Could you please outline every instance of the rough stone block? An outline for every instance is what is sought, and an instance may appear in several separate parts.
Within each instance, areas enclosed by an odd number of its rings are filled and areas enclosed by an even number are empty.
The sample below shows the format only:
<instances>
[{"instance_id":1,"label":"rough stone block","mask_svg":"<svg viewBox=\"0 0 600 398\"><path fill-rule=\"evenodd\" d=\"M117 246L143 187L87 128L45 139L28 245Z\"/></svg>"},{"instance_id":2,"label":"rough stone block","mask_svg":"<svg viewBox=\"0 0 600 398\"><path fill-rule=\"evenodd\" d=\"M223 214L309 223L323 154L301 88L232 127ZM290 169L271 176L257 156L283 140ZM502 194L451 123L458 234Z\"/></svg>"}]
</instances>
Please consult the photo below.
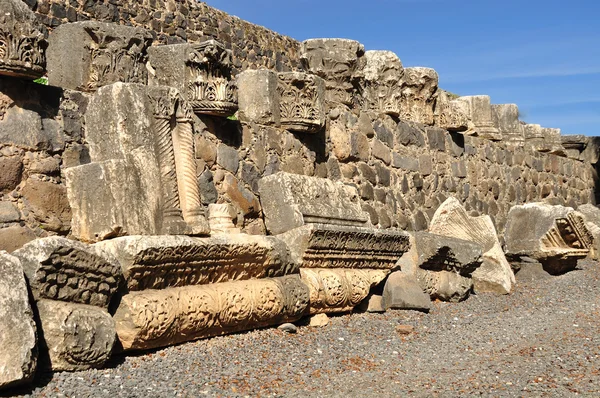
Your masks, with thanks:
<instances>
[{"instance_id":1,"label":"rough stone block","mask_svg":"<svg viewBox=\"0 0 600 398\"><path fill-rule=\"evenodd\" d=\"M3 0L0 4L0 30L2 37L0 44L0 75L12 76L27 79L35 79L40 77L44 74L46 65L45 52L47 45L42 32L42 26L25 2L18 0Z\"/></svg>"},{"instance_id":2,"label":"rough stone block","mask_svg":"<svg viewBox=\"0 0 600 398\"><path fill-rule=\"evenodd\" d=\"M400 60L397 55L389 51L366 51L364 57L366 62L363 70L364 76L364 86L363 93L369 110L373 111L380 114L387 114L396 117L400 115L401 93L401 87L404 74L404 69Z\"/></svg>"},{"instance_id":3,"label":"rough stone block","mask_svg":"<svg viewBox=\"0 0 600 398\"><path fill-rule=\"evenodd\" d=\"M62 24L54 29L49 38L49 46L47 54L48 74L48 80L50 85L82 91L95 91L100 87L117 82L126 82L147 84L147 50L152 42L152 35L147 31L141 28L91 21Z\"/></svg>"},{"instance_id":4,"label":"rough stone block","mask_svg":"<svg viewBox=\"0 0 600 398\"><path fill-rule=\"evenodd\" d=\"M5 228L0 228L0 250L4 250L10 253L17 249L21 247L28 242L36 239L36 235L32 230L27 227L22 226L18 225L12 225Z\"/></svg>"},{"instance_id":5,"label":"rough stone block","mask_svg":"<svg viewBox=\"0 0 600 398\"><path fill-rule=\"evenodd\" d=\"M519 110L517 104L492 104L491 107L493 124L502 136L502 141L507 141L524 142L524 130L523 126L519 120Z\"/></svg>"},{"instance_id":6,"label":"rough stone block","mask_svg":"<svg viewBox=\"0 0 600 398\"><path fill-rule=\"evenodd\" d=\"M26 383L33 378L37 364L37 331L29 301L27 285L20 262L17 258L0 251L0 389Z\"/></svg>"},{"instance_id":7,"label":"rough stone block","mask_svg":"<svg viewBox=\"0 0 600 398\"><path fill-rule=\"evenodd\" d=\"M94 246L100 252L116 258L121 267L129 291L138 291L146 289L164 289L168 288L270 277L278 277L298 272L298 267L290 263L287 247L280 241L272 237L256 236L241 234L232 234L201 238L195 238L183 236L129 236L98 243Z\"/></svg>"},{"instance_id":8,"label":"rough stone block","mask_svg":"<svg viewBox=\"0 0 600 398\"><path fill-rule=\"evenodd\" d=\"M234 174L236 174L238 170L239 166L239 157L238 153L236 149L224 144L219 144L217 148L217 152L216 161L220 166Z\"/></svg>"},{"instance_id":9,"label":"rough stone block","mask_svg":"<svg viewBox=\"0 0 600 398\"><path fill-rule=\"evenodd\" d=\"M77 371L102 367L109 358L116 339L115 322L108 312L95 306L76 304L50 300L42 300L37 302L37 306L43 334L43 343L49 354L50 366L53 371Z\"/></svg>"},{"instance_id":10,"label":"rough stone block","mask_svg":"<svg viewBox=\"0 0 600 398\"><path fill-rule=\"evenodd\" d=\"M159 290L149 290L130 293L124 296L114 316L118 337L124 350L134 350L147 349L171 345L182 342L255 328L296 321L305 313L309 303L309 290L297 274L283 277L219 283L199 286L189 286Z\"/></svg>"},{"instance_id":11,"label":"rough stone block","mask_svg":"<svg viewBox=\"0 0 600 398\"><path fill-rule=\"evenodd\" d=\"M309 305L305 312L309 314L325 313L348 312L361 303L368 295L371 289L383 281L388 274L390 270L354 269L337 269L301 268L300 272L303 282L308 286L309 292Z\"/></svg>"},{"instance_id":12,"label":"rough stone block","mask_svg":"<svg viewBox=\"0 0 600 398\"><path fill-rule=\"evenodd\" d=\"M433 125L434 121L434 108L437 95L438 83L438 74L434 69L421 67L413 67L405 69L402 87L401 104L401 110L400 117L405 120L411 121L428 125Z\"/></svg>"},{"instance_id":13,"label":"rough stone block","mask_svg":"<svg viewBox=\"0 0 600 398\"><path fill-rule=\"evenodd\" d=\"M237 87L231 76L232 58L232 52L214 39L200 43L191 43L156 46L148 48L149 61L153 71L149 77L149 84L154 84L173 87L180 91L195 113L227 117L237 112Z\"/></svg>"},{"instance_id":14,"label":"rough stone block","mask_svg":"<svg viewBox=\"0 0 600 398\"><path fill-rule=\"evenodd\" d=\"M259 182L259 191L267 228L273 234L279 234L300 226L311 223L325 223L350 226L364 226L369 220L368 215L361 208L358 192L355 188L326 179L279 172L273 175L262 178Z\"/></svg>"},{"instance_id":15,"label":"rough stone block","mask_svg":"<svg viewBox=\"0 0 600 398\"><path fill-rule=\"evenodd\" d=\"M0 157L0 192L9 192L13 190L18 186L21 180L23 165L21 157Z\"/></svg>"},{"instance_id":16,"label":"rough stone block","mask_svg":"<svg viewBox=\"0 0 600 398\"><path fill-rule=\"evenodd\" d=\"M40 222L45 229L56 231L69 231L72 215L71 208L67 196L67 190L64 185L57 184L32 178L29 178L21 190L21 193L27 206L32 213L36 220Z\"/></svg>"},{"instance_id":17,"label":"rough stone block","mask_svg":"<svg viewBox=\"0 0 600 398\"><path fill-rule=\"evenodd\" d=\"M385 309L393 309L414 310L428 312L431 308L431 300L428 294L425 294L414 277L403 272L397 271L389 275L385 284L383 293L382 304Z\"/></svg>"},{"instance_id":18,"label":"rough stone block","mask_svg":"<svg viewBox=\"0 0 600 398\"><path fill-rule=\"evenodd\" d=\"M280 111L277 102L278 77L276 72L262 69L263 70L245 70L237 76L239 108L238 118L245 122L252 122L265 125L280 125Z\"/></svg>"}]
</instances>

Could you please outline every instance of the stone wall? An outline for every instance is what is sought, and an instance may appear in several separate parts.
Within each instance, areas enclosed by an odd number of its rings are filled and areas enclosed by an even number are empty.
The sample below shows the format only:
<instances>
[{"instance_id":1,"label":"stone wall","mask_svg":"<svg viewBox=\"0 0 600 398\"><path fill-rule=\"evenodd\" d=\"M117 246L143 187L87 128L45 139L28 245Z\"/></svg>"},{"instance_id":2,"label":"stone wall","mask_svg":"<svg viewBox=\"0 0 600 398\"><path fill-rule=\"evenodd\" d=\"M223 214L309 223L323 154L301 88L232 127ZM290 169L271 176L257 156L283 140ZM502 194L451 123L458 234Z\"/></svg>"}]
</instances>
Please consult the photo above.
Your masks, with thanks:
<instances>
[{"instance_id":1,"label":"stone wall","mask_svg":"<svg viewBox=\"0 0 600 398\"><path fill-rule=\"evenodd\" d=\"M292 39L225 13L196 0L173 0L169 1L159 0L104 0L100 1L50 0L27 0L26 3L32 8L49 31L64 23L92 20L145 28L153 32L157 44L168 44L188 42L197 42L213 39L218 40L234 51L235 70L242 70L250 68L268 68L282 71L296 69L299 65L299 43Z\"/></svg>"}]
</instances>

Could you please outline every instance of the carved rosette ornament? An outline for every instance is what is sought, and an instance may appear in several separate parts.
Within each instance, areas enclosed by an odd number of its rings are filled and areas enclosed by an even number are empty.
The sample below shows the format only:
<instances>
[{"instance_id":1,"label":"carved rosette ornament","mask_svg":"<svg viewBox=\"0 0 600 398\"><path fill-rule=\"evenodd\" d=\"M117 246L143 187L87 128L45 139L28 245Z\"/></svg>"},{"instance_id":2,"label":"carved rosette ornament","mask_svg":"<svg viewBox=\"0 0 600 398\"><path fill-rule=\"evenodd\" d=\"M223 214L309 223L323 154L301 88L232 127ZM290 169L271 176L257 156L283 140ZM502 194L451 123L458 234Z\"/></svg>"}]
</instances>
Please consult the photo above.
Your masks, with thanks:
<instances>
[{"instance_id":1,"label":"carved rosette ornament","mask_svg":"<svg viewBox=\"0 0 600 398\"><path fill-rule=\"evenodd\" d=\"M314 132L319 130L325 123L324 97L325 91L325 84L323 80L317 76L296 72L290 72L288 73L279 73L277 90L279 98L280 123L283 128L290 130L302 132Z\"/></svg>"},{"instance_id":2,"label":"carved rosette ornament","mask_svg":"<svg viewBox=\"0 0 600 398\"><path fill-rule=\"evenodd\" d=\"M0 75L4 75L32 79L40 78L45 72L46 61L45 54L47 44L34 14L25 3L19 0L0 0Z\"/></svg>"},{"instance_id":3,"label":"carved rosette ornament","mask_svg":"<svg viewBox=\"0 0 600 398\"><path fill-rule=\"evenodd\" d=\"M186 63L189 73L186 95L195 113L227 117L237 112L237 88L235 82L231 78L232 52L215 40L211 40L191 46Z\"/></svg>"}]
</instances>

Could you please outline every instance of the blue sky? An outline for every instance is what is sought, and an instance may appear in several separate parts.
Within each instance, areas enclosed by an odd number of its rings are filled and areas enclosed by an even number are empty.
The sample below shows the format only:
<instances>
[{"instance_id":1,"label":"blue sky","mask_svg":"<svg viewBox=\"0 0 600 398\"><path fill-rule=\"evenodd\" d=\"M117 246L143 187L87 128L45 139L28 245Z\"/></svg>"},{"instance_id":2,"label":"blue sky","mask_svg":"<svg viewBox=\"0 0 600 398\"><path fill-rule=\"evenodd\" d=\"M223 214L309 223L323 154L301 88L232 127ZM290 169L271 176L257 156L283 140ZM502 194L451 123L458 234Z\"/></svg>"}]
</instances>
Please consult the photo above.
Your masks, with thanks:
<instances>
[{"instance_id":1,"label":"blue sky","mask_svg":"<svg viewBox=\"0 0 600 398\"><path fill-rule=\"evenodd\" d=\"M208 0L207 4L301 41L309 38L326 37L341 37L361 41L367 50L392 50L399 56L405 66L425 66L435 68L440 76L440 87L461 95L490 94L493 103L517 103L525 121L562 129L563 134L600 135L600 0L373 0L369 1L347 0Z\"/></svg>"}]
</instances>

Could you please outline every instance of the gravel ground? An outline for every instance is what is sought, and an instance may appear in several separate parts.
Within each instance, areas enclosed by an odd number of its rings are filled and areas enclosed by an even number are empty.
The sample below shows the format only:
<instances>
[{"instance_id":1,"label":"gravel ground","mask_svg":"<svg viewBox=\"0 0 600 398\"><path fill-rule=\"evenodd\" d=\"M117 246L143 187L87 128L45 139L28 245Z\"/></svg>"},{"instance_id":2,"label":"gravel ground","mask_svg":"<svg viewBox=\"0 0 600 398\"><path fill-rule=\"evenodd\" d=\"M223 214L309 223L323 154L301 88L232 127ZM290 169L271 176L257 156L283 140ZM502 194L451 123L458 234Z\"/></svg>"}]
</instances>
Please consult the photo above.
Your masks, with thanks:
<instances>
[{"instance_id":1,"label":"gravel ground","mask_svg":"<svg viewBox=\"0 0 600 398\"><path fill-rule=\"evenodd\" d=\"M407 311L394 311L383 314L355 314L332 317L329 326L322 328L299 327L297 335L274 329L265 329L184 344L136 356L116 357L108 369L42 375L33 389L11 392L36 397L245 397L283 396L288 397L365 397L396 396L451 397L480 395L487 396L532 396L565 397L578 395L600 397L600 264L582 260L578 270L545 281L521 282L510 296L477 295L460 304L436 303L430 314ZM413 326L413 333L401 334L396 331L398 325Z\"/></svg>"}]
</instances>

